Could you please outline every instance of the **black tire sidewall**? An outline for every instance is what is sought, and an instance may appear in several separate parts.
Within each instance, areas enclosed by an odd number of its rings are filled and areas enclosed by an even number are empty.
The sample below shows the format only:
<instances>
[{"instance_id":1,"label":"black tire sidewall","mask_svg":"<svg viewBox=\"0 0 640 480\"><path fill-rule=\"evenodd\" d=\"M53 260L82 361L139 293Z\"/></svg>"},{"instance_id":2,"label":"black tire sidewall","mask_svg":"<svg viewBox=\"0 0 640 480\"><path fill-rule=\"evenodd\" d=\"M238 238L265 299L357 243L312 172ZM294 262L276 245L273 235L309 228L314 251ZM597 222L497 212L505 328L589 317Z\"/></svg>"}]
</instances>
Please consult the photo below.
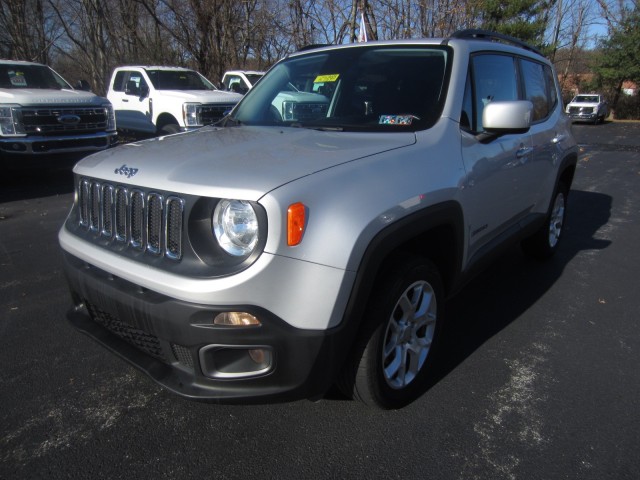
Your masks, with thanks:
<instances>
[{"instance_id":1,"label":"black tire sidewall","mask_svg":"<svg viewBox=\"0 0 640 480\"><path fill-rule=\"evenodd\" d=\"M442 281L436 268L427 260L411 256L398 259L397 264L386 271L373 292L372 301L367 310L366 338L368 338L356 378L356 386L360 399L369 404L373 403L384 408L401 408L412 401L424 392L426 383L436 351L444 317L444 293ZM403 389L395 389L389 386L384 377L382 361L382 350L390 318L397 303L408 287L418 281L425 281L430 284L436 296L437 308L436 324L432 344L424 364L415 379Z\"/></svg>"},{"instance_id":2,"label":"black tire sidewall","mask_svg":"<svg viewBox=\"0 0 640 480\"><path fill-rule=\"evenodd\" d=\"M568 189L561 180L554 191L544 224L534 235L522 241L522 247L525 253L535 258L544 260L553 256L559 247L563 236L566 223L567 214ZM562 194L564 203L563 208L563 216L562 227L556 242L553 246L549 243L549 234L553 212L559 194Z\"/></svg>"},{"instance_id":3,"label":"black tire sidewall","mask_svg":"<svg viewBox=\"0 0 640 480\"><path fill-rule=\"evenodd\" d=\"M161 135L169 135L173 134L178 133L180 132L180 128L178 124L167 124L160 128L159 133Z\"/></svg>"}]
</instances>

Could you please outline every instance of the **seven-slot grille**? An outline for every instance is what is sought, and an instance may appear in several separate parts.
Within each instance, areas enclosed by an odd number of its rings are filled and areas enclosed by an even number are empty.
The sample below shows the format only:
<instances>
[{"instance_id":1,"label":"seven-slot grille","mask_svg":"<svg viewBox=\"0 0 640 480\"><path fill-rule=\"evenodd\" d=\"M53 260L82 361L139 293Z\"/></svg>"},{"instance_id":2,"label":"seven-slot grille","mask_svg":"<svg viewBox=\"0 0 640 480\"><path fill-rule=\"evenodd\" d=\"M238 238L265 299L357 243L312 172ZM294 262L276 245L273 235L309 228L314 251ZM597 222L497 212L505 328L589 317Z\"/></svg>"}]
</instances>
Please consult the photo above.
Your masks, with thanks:
<instances>
[{"instance_id":1,"label":"seven-slot grille","mask_svg":"<svg viewBox=\"0 0 640 480\"><path fill-rule=\"evenodd\" d=\"M173 260L179 260L182 256L182 239L184 208L184 200L174 195L165 196L154 192L145 192L140 189L100 182L95 180L81 179L78 186L78 198L79 222L82 227L100 236L119 242L128 244L131 248L158 256L162 255Z\"/></svg>"}]
</instances>

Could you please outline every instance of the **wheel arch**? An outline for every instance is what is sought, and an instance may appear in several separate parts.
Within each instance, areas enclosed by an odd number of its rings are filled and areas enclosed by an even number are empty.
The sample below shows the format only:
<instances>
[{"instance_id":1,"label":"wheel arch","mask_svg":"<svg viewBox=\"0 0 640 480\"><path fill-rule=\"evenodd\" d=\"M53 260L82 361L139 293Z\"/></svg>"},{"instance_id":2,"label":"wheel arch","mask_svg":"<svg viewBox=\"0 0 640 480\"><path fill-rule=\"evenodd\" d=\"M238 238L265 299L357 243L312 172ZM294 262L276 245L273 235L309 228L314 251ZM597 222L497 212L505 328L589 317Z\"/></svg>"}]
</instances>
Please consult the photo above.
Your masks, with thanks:
<instances>
[{"instance_id":1,"label":"wheel arch","mask_svg":"<svg viewBox=\"0 0 640 480\"><path fill-rule=\"evenodd\" d=\"M402 254L420 255L430 260L438 270L442 280L445 292L445 297L455 292L460 284L464 241L464 227L462 210L459 204L453 200L429 207L398 220L377 233L369 243L361 260L342 321L338 328L343 330L338 347L333 351L340 352L340 358L336 357L334 367L340 369L335 372L335 378L340 381L339 373L349 361L359 333L365 322L365 312L379 276L392 266L395 258Z\"/></svg>"},{"instance_id":2,"label":"wheel arch","mask_svg":"<svg viewBox=\"0 0 640 480\"><path fill-rule=\"evenodd\" d=\"M379 231L369 243L361 259L354 284L346 308L342 324L347 328L355 328L361 323L366 305L373 289L376 279L393 261L395 255L401 253L419 255L428 259L437 267L442 279L447 296L455 291L460 281L464 242L463 214L460 205L454 201L449 201L426 208L402 218Z\"/></svg>"},{"instance_id":3,"label":"wheel arch","mask_svg":"<svg viewBox=\"0 0 640 480\"><path fill-rule=\"evenodd\" d=\"M169 113L163 112L158 117L156 123L156 127L157 131L159 131L165 126L169 124L175 124L179 125L178 121L173 115Z\"/></svg>"},{"instance_id":4,"label":"wheel arch","mask_svg":"<svg viewBox=\"0 0 640 480\"><path fill-rule=\"evenodd\" d=\"M569 190L571 187L577 166L577 162L578 158L577 153L572 153L563 159L563 160L558 171L558 177L556 180L556 189L558 184L558 183L562 182Z\"/></svg>"}]
</instances>

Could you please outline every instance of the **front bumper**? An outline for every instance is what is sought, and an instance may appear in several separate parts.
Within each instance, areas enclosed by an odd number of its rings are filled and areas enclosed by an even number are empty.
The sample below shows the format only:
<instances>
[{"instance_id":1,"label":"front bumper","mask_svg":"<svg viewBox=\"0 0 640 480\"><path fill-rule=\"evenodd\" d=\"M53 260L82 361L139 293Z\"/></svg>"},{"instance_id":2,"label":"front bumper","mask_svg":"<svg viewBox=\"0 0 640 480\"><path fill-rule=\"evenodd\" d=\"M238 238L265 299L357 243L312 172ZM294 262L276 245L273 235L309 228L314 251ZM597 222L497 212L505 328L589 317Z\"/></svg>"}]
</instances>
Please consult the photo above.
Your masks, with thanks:
<instances>
[{"instance_id":1,"label":"front bumper","mask_svg":"<svg viewBox=\"0 0 640 480\"><path fill-rule=\"evenodd\" d=\"M574 120L594 120L599 117L598 116L597 114L569 114L569 117Z\"/></svg>"},{"instance_id":2,"label":"front bumper","mask_svg":"<svg viewBox=\"0 0 640 480\"><path fill-rule=\"evenodd\" d=\"M0 138L0 152L15 155L45 155L63 153L76 153L85 152L89 153L103 150L115 145L117 141L117 133L115 132L103 132L87 134L58 136L42 136L10 137Z\"/></svg>"},{"instance_id":3,"label":"front bumper","mask_svg":"<svg viewBox=\"0 0 640 480\"><path fill-rule=\"evenodd\" d=\"M270 312L251 305L210 306L185 302L142 288L90 265L65 252L64 265L75 306L68 314L68 318L75 328L91 337L145 373L162 386L184 397L221 402L286 400L319 397L330 387L344 357L337 352L346 352L343 328L324 330L306 330L294 328ZM261 326L245 327L213 326L213 318L222 311L244 311L259 317ZM250 352L263 351L262 364L251 358Z\"/></svg>"}]
</instances>

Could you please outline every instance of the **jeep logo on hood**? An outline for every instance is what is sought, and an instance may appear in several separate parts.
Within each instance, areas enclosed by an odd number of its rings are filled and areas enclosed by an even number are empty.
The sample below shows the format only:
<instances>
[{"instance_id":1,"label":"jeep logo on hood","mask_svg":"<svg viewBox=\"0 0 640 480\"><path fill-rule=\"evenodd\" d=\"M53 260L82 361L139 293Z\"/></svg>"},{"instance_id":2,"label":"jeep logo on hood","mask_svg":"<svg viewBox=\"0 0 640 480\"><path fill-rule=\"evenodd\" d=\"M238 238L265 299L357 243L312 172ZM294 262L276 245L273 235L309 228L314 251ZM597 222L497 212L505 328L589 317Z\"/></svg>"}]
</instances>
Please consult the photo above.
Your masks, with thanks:
<instances>
[{"instance_id":1,"label":"jeep logo on hood","mask_svg":"<svg viewBox=\"0 0 640 480\"><path fill-rule=\"evenodd\" d=\"M68 114L64 114L57 117L57 121L62 124L65 125L77 125L81 120L81 119L78 115Z\"/></svg>"}]
</instances>

